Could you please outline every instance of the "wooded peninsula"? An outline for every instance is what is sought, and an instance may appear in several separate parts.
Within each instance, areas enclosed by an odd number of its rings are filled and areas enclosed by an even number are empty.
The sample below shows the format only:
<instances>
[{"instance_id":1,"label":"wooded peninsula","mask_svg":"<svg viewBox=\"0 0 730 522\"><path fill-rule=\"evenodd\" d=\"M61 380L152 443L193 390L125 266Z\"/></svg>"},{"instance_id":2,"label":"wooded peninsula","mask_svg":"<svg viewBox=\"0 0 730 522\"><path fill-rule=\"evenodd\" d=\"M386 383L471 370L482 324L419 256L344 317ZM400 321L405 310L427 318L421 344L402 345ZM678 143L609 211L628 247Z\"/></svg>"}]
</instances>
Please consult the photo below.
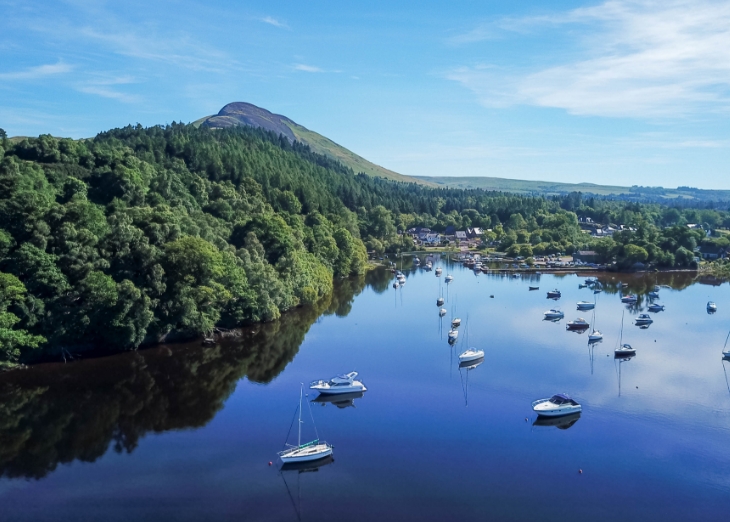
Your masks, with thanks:
<instances>
[{"instance_id":1,"label":"wooded peninsula","mask_svg":"<svg viewBox=\"0 0 730 522\"><path fill-rule=\"evenodd\" d=\"M370 251L378 254L413 250L413 239L400 232L418 226L441 232L448 227L484 229L483 245L498 244L501 251L524 256L593 249L602 261L622 270L639 262L658 268L696 268L696 248L728 249L730 242L722 230L730 228L730 213L704 201L700 207L619 201L574 193L564 196L525 196L474 189L433 188L412 183L390 181L358 173L283 136L257 128L209 129L174 123L168 126L116 128L87 140L58 139L49 135L11 141L0 128L0 361L5 365L33 362L92 347L112 353L136 348L143 344L198 336L213 330L278 319L282 313L299 305L313 304L332 291L334 280L365 272ZM627 225L609 237L596 238L581 230L579 219Z\"/></svg>"}]
</instances>

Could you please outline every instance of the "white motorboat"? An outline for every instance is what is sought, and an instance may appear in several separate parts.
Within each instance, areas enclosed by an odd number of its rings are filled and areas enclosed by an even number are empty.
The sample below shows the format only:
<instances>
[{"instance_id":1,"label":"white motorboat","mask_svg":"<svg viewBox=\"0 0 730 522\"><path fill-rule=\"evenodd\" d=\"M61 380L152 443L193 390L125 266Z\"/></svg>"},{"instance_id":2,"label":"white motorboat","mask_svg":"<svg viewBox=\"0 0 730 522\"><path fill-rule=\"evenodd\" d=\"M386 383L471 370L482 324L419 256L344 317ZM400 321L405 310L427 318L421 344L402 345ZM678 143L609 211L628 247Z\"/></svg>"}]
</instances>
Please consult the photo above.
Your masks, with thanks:
<instances>
[{"instance_id":1,"label":"white motorboat","mask_svg":"<svg viewBox=\"0 0 730 522\"><path fill-rule=\"evenodd\" d=\"M452 319L452 328L457 328L459 327L461 323L461 319L459 318L456 318Z\"/></svg>"},{"instance_id":2,"label":"white motorboat","mask_svg":"<svg viewBox=\"0 0 730 522\"><path fill-rule=\"evenodd\" d=\"M561 319L564 317L564 313L561 311L557 309L551 309L545 312L544 311L544 315L545 319L552 320Z\"/></svg>"},{"instance_id":3,"label":"white motorboat","mask_svg":"<svg viewBox=\"0 0 730 522\"><path fill-rule=\"evenodd\" d=\"M615 357L619 358L624 357L635 355L636 351L632 346L628 344L624 344L622 341L623 328L624 322L624 318L625 310L622 314L622 319L620 335L618 346L614 351Z\"/></svg>"},{"instance_id":4,"label":"white motorboat","mask_svg":"<svg viewBox=\"0 0 730 522\"><path fill-rule=\"evenodd\" d=\"M287 448L277 454L284 465L288 464L313 461L325 458L332 455L333 447L329 444L318 439L312 441L304 444L301 443L302 417L302 408L303 386L300 389L298 432L297 446L286 444Z\"/></svg>"},{"instance_id":5,"label":"white motorboat","mask_svg":"<svg viewBox=\"0 0 730 522\"><path fill-rule=\"evenodd\" d=\"M595 303L594 302L580 301L578 302L577 303L577 309L580 310L590 310L594 308L595 307Z\"/></svg>"},{"instance_id":6,"label":"white motorboat","mask_svg":"<svg viewBox=\"0 0 730 522\"><path fill-rule=\"evenodd\" d=\"M454 279L452 275L448 274L445 278L444 280L447 284L453 281L453 279Z\"/></svg>"},{"instance_id":7,"label":"white motorboat","mask_svg":"<svg viewBox=\"0 0 730 522\"><path fill-rule=\"evenodd\" d=\"M648 325L652 323L653 323L653 319L647 314L646 314L641 313L635 320L635 324L638 325Z\"/></svg>"},{"instance_id":8,"label":"white motorboat","mask_svg":"<svg viewBox=\"0 0 730 522\"><path fill-rule=\"evenodd\" d=\"M332 378L328 381L323 380L313 381L310 385L310 389L318 392L322 394L335 394L359 392L363 392L367 390L364 384L356 379L359 373L354 371L346 374L340 375Z\"/></svg>"},{"instance_id":9,"label":"white motorboat","mask_svg":"<svg viewBox=\"0 0 730 522\"><path fill-rule=\"evenodd\" d=\"M648 293L649 298L654 299L658 299L659 297L659 293L655 291L653 291Z\"/></svg>"},{"instance_id":10,"label":"white motorboat","mask_svg":"<svg viewBox=\"0 0 730 522\"><path fill-rule=\"evenodd\" d=\"M717 311L717 306L715 302L711 301L710 300L707 304L707 309L708 313L713 313Z\"/></svg>"},{"instance_id":11,"label":"white motorboat","mask_svg":"<svg viewBox=\"0 0 730 522\"><path fill-rule=\"evenodd\" d=\"M455 341L458 337L458 330L457 330L453 328L448 332L448 340L451 341Z\"/></svg>"},{"instance_id":12,"label":"white motorboat","mask_svg":"<svg viewBox=\"0 0 730 522\"><path fill-rule=\"evenodd\" d=\"M444 303L445 302L443 297L439 297L438 299L437 297L437 306L441 307Z\"/></svg>"},{"instance_id":13,"label":"white motorboat","mask_svg":"<svg viewBox=\"0 0 730 522\"><path fill-rule=\"evenodd\" d=\"M432 269L432 264L429 260L425 265L425 269L429 271Z\"/></svg>"},{"instance_id":14,"label":"white motorboat","mask_svg":"<svg viewBox=\"0 0 730 522\"><path fill-rule=\"evenodd\" d=\"M541 416L550 417L554 417L574 414L582 411L582 407L576 401L565 394L557 394L549 398L537 400L532 403L532 407L534 412Z\"/></svg>"},{"instance_id":15,"label":"white motorboat","mask_svg":"<svg viewBox=\"0 0 730 522\"><path fill-rule=\"evenodd\" d=\"M657 303L653 303L649 305L648 310L652 312L656 312L663 311L665 310L665 306Z\"/></svg>"},{"instance_id":16,"label":"white motorboat","mask_svg":"<svg viewBox=\"0 0 730 522\"><path fill-rule=\"evenodd\" d=\"M446 315L447 311L445 308L441 308L439 311L439 316L442 317Z\"/></svg>"},{"instance_id":17,"label":"white motorboat","mask_svg":"<svg viewBox=\"0 0 730 522\"><path fill-rule=\"evenodd\" d=\"M435 275L438 277L440 277L442 273L442 269L441 267L437 267L435 270Z\"/></svg>"},{"instance_id":18,"label":"white motorboat","mask_svg":"<svg viewBox=\"0 0 730 522\"><path fill-rule=\"evenodd\" d=\"M561 293L559 290L555 289L551 291L548 291L547 293L547 297L553 299L558 299L561 297Z\"/></svg>"},{"instance_id":19,"label":"white motorboat","mask_svg":"<svg viewBox=\"0 0 730 522\"><path fill-rule=\"evenodd\" d=\"M397 282L398 281L394 282L392 286L393 286L393 288L397 289L399 287L399 283Z\"/></svg>"},{"instance_id":20,"label":"white motorboat","mask_svg":"<svg viewBox=\"0 0 730 522\"><path fill-rule=\"evenodd\" d=\"M632 294L629 295L621 297L621 302L626 303L636 303L638 299L636 295Z\"/></svg>"},{"instance_id":21,"label":"white motorboat","mask_svg":"<svg viewBox=\"0 0 730 522\"><path fill-rule=\"evenodd\" d=\"M566 324L566 330L578 330L583 331L589 328L589 324L586 320L582 318L578 318L577 320L571 321Z\"/></svg>"},{"instance_id":22,"label":"white motorboat","mask_svg":"<svg viewBox=\"0 0 730 522\"><path fill-rule=\"evenodd\" d=\"M483 265L482 264L480 261L476 261L478 262L475 262L474 267L473 266L474 271L478 271L482 270Z\"/></svg>"}]
</instances>

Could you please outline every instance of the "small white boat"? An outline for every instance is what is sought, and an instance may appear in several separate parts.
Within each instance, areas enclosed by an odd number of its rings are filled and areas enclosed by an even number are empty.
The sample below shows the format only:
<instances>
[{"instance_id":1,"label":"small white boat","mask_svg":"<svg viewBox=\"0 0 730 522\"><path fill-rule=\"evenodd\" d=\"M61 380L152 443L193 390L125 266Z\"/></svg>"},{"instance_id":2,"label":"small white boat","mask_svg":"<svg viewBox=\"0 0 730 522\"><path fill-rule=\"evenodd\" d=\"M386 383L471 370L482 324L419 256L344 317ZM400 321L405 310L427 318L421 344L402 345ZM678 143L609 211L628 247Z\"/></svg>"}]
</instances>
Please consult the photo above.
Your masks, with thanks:
<instances>
[{"instance_id":1,"label":"small white boat","mask_svg":"<svg viewBox=\"0 0 730 522\"><path fill-rule=\"evenodd\" d=\"M430 271L432 268L432 264L429 260L425 265L425 269Z\"/></svg>"},{"instance_id":2,"label":"small white boat","mask_svg":"<svg viewBox=\"0 0 730 522\"><path fill-rule=\"evenodd\" d=\"M614 350L615 358L621 358L635 355L636 351L631 345L622 343L622 339L624 320L625 310L622 314L622 321L621 326L620 337L618 347Z\"/></svg>"},{"instance_id":3,"label":"small white boat","mask_svg":"<svg viewBox=\"0 0 730 522\"><path fill-rule=\"evenodd\" d=\"M623 344L619 347L614 350L615 357L624 357L634 355L636 354L636 350L628 344Z\"/></svg>"},{"instance_id":4,"label":"small white boat","mask_svg":"<svg viewBox=\"0 0 730 522\"><path fill-rule=\"evenodd\" d=\"M484 358L484 351L473 347L470 347L465 351L458 355L460 364L463 363L472 362Z\"/></svg>"},{"instance_id":5,"label":"small white boat","mask_svg":"<svg viewBox=\"0 0 730 522\"><path fill-rule=\"evenodd\" d=\"M455 341L458 337L458 330L457 330L453 328L448 332L448 337L449 341Z\"/></svg>"},{"instance_id":6,"label":"small white boat","mask_svg":"<svg viewBox=\"0 0 730 522\"><path fill-rule=\"evenodd\" d=\"M399 287L399 283L397 282L398 281L394 282L392 286L393 286L393 288L397 289Z\"/></svg>"},{"instance_id":7,"label":"small white boat","mask_svg":"<svg viewBox=\"0 0 730 522\"><path fill-rule=\"evenodd\" d=\"M552 417L574 414L582 411L582 407L576 401L565 394L557 394L549 398L537 400L532 403L532 407L534 412L541 416Z\"/></svg>"},{"instance_id":8,"label":"small white boat","mask_svg":"<svg viewBox=\"0 0 730 522\"><path fill-rule=\"evenodd\" d=\"M439 316L442 317L446 315L447 311L445 308L441 308L439 311Z\"/></svg>"},{"instance_id":9,"label":"small white boat","mask_svg":"<svg viewBox=\"0 0 730 522\"><path fill-rule=\"evenodd\" d=\"M603 340L603 334L599 331L594 329L590 334L589 333L588 339L590 343L594 343Z\"/></svg>"},{"instance_id":10,"label":"small white boat","mask_svg":"<svg viewBox=\"0 0 730 522\"><path fill-rule=\"evenodd\" d=\"M481 262L477 261L474 265L473 269L476 271L481 271L483 266Z\"/></svg>"},{"instance_id":11,"label":"small white boat","mask_svg":"<svg viewBox=\"0 0 730 522\"><path fill-rule=\"evenodd\" d=\"M596 327L596 311L594 308L591 324L592 325L591 330L592 330L588 337L589 344L593 344L603 340L603 335Z\"/></svg>"},{"instance_id":12,"label":"small white boat","mask_svg":"<svg viewBox=\"0 0 730 522\"><path fill-rule=\"evenodd\" d=\"M453 328L457 328L459 327L461 323L461 319L459 318L455 318L453 319L452 320L452 326Z\"/></svg>"},{"instance_id":13,"label":"small white boat","mask_svg":"<svg viewBox=\"0 0 730 522\"><path fill-rule=\"evenodd\" d=\"M442 269L441 267L437 267L435 270L435 275L438 277L440 277L442 273Z\"/></svg>"},{"instance_id":14,"label":"small white boat","mask_svg":"<svg viewBox=\"0 0 730 522\"><path fill-rule=\"evenodd\" d=\"M288 464L312 461L323 459L331 455L333 451L333 447L329 444L316 439L310 442L303 444L301 443L302 409L303 385L300 389L299 417L298 428L298 442L296 446L286 444L287 448L277 454L284 465Z\"/></svg>"},{"instance_id":15,"label":"small white boat","mask_svg":"<svg viewBox=\"0 0 730 522\"><path fill-rule=\"evenodd\" d=\"M648 325L652 323L653 323L653 319L647 314L646 314L641 313L635 320L635 324L638 325Z\"/></svg>"},{"instance_id":16,"label":"small white boat","mask_svg":"<svg viewBox=\"0 0 730 522\"><path fill-rule=\"evenodd\" d=\"M561 311L557 309L551 309L545 312L544 313L544 318L550 320L561 319L564 317L564 313Z\"/></svg>"},{"instance_id":17,"label":"small white boat","mask_svg":"<svg viewBox=\"0 0 730 522\"><path fill-rule=\"evenodd\" d=\"M654 312L664 311L665 310L665 306L657 303L652 303L648 308L649 311Z\"/></svg>"},{"instance_id":18,"label":"small white boat","mask_svg":"<svg viewBox=\"0 0 730 522\"><path fill-rule=\"evenodd\" d=\"M438 299L437 297L437 306L441 307L444 303L445 302L443 297L439 297Z\"/></svg>"},{"instance_id":19,"label":"small white boat","mask_svg":"<svg viewBox=\"0 0 730 522\"><path fill-rule=\"evenodd\" d=\"M588 329L590 325L586 320L582 318L578 318L577 320L571 321L566 324L566 330L584 330Z\"/></svg>"},{"instance_id":20,"label":"small white boat","mask_svg":"<svg viewBox=\"0 0 730 522\"><path fill-rule=\"evenodd\" d=\"M446 276L444 280L447 283L449 283L453 281L453 276L449 274L449 275Z\"/></svg>"},{"instance_id":21,"label":"small white boat","mask_svg":"<svg viewBox=\"0 0 730 522\"><path fill-rule=\"evenodd\" d=\"M469 347L468 349L461 353L458 357L460 365L463 363L467 363L476 361L484 358L485 352L473 347ZM468 318L467 317L466 333L467 347L469 343L469 337Z\"/></svg>"},{"instance_id":22,"label":"small white boat","mask_svg":"<svg viewBox=\"0 0 730 522\"><path fill-rule=\"evenodd\" d=\"M633 303L637 302L638 299L636 295L632 294L628 295L621 298L621 302L626 303Z\"/></svg>"},{"instance_id":23,"label":"small white boat","mask_svg":"<svg viewBox=\"0 0 730 522\"><path fill-rule=\"evenodd\" d=\"M717 311L717 306L715 302L711 301L710 300L707 304L707 309L708 313L713 313Z\"/></svg>"},{"instance_id":24,"label":"small white boat","mask_svg":"<svg viewBox=\"0 0 730 522\"><path fill-rule=\"evenodd\" d=\"M558 299L561 297L561 293L559 290L555 289L556 290L548 291L547 293L547 297L553 299Z\"/></svg>"},{"instance_id":25,"label":"small white boat","mask_svg":"<svg viewBox=\"0 0 730 522\"><path fill-rule=\"evenodd\" d=\"M595 303L594 302L580 301L578 302L577 303L577 309L580 310L590 310L594 308L595 307Z\"/></svg>"},{"instance_id":26,"label":"small white boat","mask_svg":"<svg viewBox=\"0 0 730 522\"><path fill-rule=\"evenodd\" d=\"M313 381L310 385L310 389L318 392L322 394L335 394L359 392L367 391L367 389L361 381L355 380L359 373L354 371L346 374L340 375L332 378L328 381L323 380Z\"/></svg>"},{"instance_id":27,"label":"small white boat","mask_svg":"<svg viewBox=\"0 0 730 522\"><path fill-rule=\"evenodd\" d=\"M653 291L648 293L649 298L654 299L658 299L659 297L659 293L655 291Z\"/></svg>"}]
</instances>

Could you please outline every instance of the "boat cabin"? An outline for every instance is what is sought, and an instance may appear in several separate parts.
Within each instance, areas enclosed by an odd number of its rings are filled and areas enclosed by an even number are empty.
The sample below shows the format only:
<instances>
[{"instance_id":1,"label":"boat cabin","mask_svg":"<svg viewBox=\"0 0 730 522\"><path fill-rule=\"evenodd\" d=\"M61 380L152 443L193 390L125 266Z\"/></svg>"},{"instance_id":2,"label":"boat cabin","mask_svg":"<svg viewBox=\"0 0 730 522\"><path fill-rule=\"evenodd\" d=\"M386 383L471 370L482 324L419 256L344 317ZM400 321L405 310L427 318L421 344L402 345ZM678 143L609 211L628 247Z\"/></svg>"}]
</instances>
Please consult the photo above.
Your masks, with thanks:
<instances>
[{"instance_id":1,"label":"boat cabin","mask_svg":"<svg viewBox=\"0 0 730 522\"><path fill-rule=\"evenodd\" d=\"M557 394L552 396L549 402L557 405L561 405L566 404L578 406L578 404L576 401L564 394Z\"/></svg>"}]
</instances>

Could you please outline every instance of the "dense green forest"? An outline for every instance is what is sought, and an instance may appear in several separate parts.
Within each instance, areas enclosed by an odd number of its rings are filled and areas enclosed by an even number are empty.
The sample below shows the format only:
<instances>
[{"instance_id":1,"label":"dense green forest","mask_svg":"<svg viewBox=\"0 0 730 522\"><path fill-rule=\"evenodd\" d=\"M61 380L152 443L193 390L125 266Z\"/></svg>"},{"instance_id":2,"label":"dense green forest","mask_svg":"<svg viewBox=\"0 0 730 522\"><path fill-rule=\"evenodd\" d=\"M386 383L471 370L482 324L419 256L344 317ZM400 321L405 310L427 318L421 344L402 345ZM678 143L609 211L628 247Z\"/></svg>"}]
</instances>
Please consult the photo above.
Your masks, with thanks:
<instances>
[{"instance_id":1,"label":"dense green forest","mask_svg":"<svg viewBox=\"0 0 730 522\"><path fill-rule=\"evenodd\" d=\"M376 252L412 250L413 240L397 232L416 225L434 228L480 226L488 229L486 241L500 241L500 248L527 255L594 247L605 260L624 268L638 261L669 267L692 265L695 246L710 241L723 246L728 239L706 237L704 231L687 229L686 222L702 223L710 228L730 226L728 211L715 209L685 209L585 198L578 194L549 198L473 190L438 189L358 175L337 162L312 152L307 146L262 130L244 127L214 130L174 123L165 127L129 127L108 131L88 140L58 139L48 135L11 142L0 129L0 359L7 362L31 361L89 347L118 351L136 348L143 343L199 335L214 329L277 319L281 313L301 304L314 304L333 290L333 280L365 272L368 249ZM580 231L578 215L602 222L628 224L637 229L598 240Z\"/></svg>"}]
</instances>

